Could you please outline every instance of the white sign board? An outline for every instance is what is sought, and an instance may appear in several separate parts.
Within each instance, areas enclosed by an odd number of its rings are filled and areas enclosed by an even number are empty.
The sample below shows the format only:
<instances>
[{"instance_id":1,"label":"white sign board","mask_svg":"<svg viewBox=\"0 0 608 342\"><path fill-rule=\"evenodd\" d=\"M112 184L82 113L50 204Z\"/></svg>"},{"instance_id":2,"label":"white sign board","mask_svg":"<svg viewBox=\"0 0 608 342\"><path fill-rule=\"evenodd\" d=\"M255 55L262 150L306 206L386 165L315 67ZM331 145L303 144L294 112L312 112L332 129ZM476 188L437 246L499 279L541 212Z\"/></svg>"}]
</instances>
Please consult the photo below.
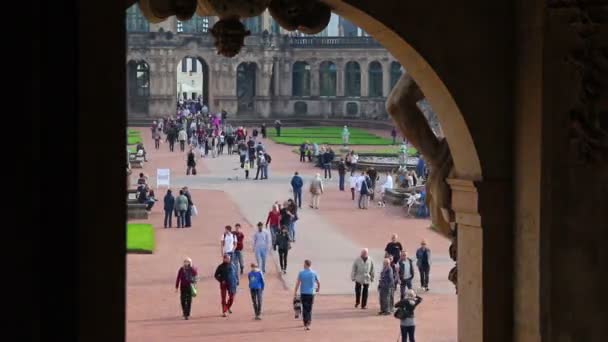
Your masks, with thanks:
<instances>
[{"instance_id":1,"label":"white sign board","mask_svg":"<svg viewBox=\"0 0 608 342\"><path fill-rule=\"evenodd\" d=\"M157 169L157 180L156 185L158 189L161 185L162 186L170 187L170 169Z\"/></svg>"}]
</instances>

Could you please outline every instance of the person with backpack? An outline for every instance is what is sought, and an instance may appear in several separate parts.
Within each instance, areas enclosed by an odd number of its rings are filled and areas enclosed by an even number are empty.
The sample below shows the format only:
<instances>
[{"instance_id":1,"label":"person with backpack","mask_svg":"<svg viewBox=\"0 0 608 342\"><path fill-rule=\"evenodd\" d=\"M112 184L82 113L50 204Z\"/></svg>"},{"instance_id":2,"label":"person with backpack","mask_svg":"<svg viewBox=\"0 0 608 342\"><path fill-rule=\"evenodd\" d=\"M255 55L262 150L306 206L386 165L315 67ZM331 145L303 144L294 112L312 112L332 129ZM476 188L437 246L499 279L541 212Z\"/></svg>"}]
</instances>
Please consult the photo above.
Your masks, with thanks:
<instances>
[{"instance_id":1,"label":"person with backpack","mask_svg":"<svg viewBox=\"0 0 608 342\"><path fill-rule=\"evenodd\" d=\"M429 281L429 277L431 261L431 249L427 248L426 241L422 239L421 246L416 252L417 266L419 270L420 274L421 282L421 286L425 291L429 291L428 285Z\"/></svg>"},{"instance_id":2,"label":"person with backpack","mask_svg":"<svg viewBox=\"0 0 608 342\"><path fill-rule=\"evenodd\" d=\"M415 273L413 266L413 260L407 256L407 251L403 250L400 257L398 264L399 279L400 287L400 299L403 300L406 296L406 289L411 291L412 287L412 283Z\"/></svg>"},{"instance_id":3,"label":"person with backpack","mask_svg":"<svg viewBox=\"0 0 608 342\"><path fill-rule=\"evenodd\" d=\"M254 179L254 180L258 180L261 172L261 176L260 179L266 179L266 170L267 162L263 152L261 151L260 151L257 158L257 168L256 175Z\"/></svg>"},{"instance_id":4,"label":"person with backpack","mask_svg":"<svg viewBox=\"0 0 608 342\"><path fill-rule=\"evenodd\" d=\"M266 152L268 151L263 150L263 152L266 162L266 164L264 168L265 172L265 179L268 179L269 175L269 169L272 159L272 157Z\"/></svg>"},{"instance_id":5,"label":"person with backpack","mask_svg":"<svg viewBox=\"0 0 608 342\"><path fill-rule=\"evenodd\" d=\"M422 298L415 293L412 289L407 290L405 298L396 303L394 307L398 309L395 313L395 318L400 319L400 328L401 332L402 342L408 342L408 337L410 342L415 342L415 327L414 312L417 306L422 302Z\"/></svg>"},{"instance_id":6,"label":"person with backpack","mask_svg":"<svg viewBox=\"0 0 608 342\"><path fill-rule=\"evenodd\" d=\"M195 155L192 148L191 148L188 153L187 156L187 170L186 175L190 175L192 172L192 175L196 175L196 160Z\"/></svg>"},{"instance_id":7,"label":"person with backpack","mask_svg":"<svg viewBox=\"0 0 608 342\"><path fill-rule=\"evenodd\" d=\"M280 265L282 273L286 275L287 262L287 258L289 249L291 249L290 237L288 231L288 227L283 226L279 234L277 234L274 244L273 249L278 251L280 261Z\"/></svg>"},{"instance_id":8,"label":"person with backpack","mask_svg":"<svg viewBox=\"0 0 608 342\"><path fill-rule=\"evenodd\" d=\"M237 289L238 283L238 278L235 266L231 261L231 257L228 253L223 256L223 261L216 269L214 277L220 284L222 316L226 317L228 313L232 314L231 308L233 304Z\"/></svg>"},{"instance_id":9,"label":"person with backpack","mask_svg":"<svg viewBox=\"0 0 608 342\"><path fill-rule=\"evenodd\" d=\"M182 309L183 316L185 320L188 320L191 313L191 307L192 299L196 294L196 290L195 286L197 281L197 270L192 265L192 261L190 258L186 257L183 262L183 266L178 270L177 277L175 284L175 291L180 290L180 301Z\"/></svg>"},{"instance_id":10,"label":"person with backpack","mask_svg":"<svg viewBox=\"0 0 608 342\"><path fill-rule=\"evenodd\" d=\"M368 176L362 171L357 181L357 187L359 191L360 196L359 198L358 205L359 209L368 209L370 185L370 181Z\"/></svg>"}]
</instances>

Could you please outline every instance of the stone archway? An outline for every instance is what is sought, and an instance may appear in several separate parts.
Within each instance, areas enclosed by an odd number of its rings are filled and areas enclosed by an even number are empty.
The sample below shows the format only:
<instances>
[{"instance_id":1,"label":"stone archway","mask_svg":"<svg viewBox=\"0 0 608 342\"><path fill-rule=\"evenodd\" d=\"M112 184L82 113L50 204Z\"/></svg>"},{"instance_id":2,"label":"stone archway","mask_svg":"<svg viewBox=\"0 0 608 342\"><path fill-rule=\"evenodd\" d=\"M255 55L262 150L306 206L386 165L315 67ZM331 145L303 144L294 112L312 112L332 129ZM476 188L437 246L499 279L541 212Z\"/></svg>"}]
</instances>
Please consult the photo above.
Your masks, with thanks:
<instances>
[{"instance_id":1,"label":"stone archway","mask_svg":"<svg viewBox=\"0 0 608 342\"><path fill-rule=\"evenodd\" d=\"M175 63L176 73L176 82L179 83L178 79L180 72L186 73L195 74L197 79L195 82L201 81L200 94L205 105L209 106L209 101L210 97L209 93L210 85L210 73L209 66L206 60L202 57L195 54L191 55L187 54L177 60L177 63ZM184 63L189 60L191 65L184 67ZM192 65L194 61L198 62L196 66ZM199 71L201 75L200 80L198 75ZM198 70L199 66L201 70ZM176 90L179 92L179 89Z\"/></svg>"}]
</instances>

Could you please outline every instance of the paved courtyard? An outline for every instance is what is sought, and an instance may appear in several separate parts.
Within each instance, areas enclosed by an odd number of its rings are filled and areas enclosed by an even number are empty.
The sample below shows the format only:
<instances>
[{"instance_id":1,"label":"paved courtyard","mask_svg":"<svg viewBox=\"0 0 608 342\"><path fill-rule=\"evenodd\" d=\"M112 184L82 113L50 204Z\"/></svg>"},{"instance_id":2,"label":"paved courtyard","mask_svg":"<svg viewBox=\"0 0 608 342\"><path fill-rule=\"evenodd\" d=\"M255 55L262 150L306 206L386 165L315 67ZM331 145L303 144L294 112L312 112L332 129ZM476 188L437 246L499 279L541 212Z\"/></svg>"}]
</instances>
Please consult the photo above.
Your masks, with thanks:
<instances>
[{"instance_id":1,"label":"paved courtyard","mask_svg":"<svg viewBox=\"0 0 608 342\"><path fill-rule=\"evenodd\" d=\"M151 255L127 255L127 341L210 341L220 337L223 342L256 340L335 341L337 337L349 341L396 341L399 335L399 321L391 317L376 316L379 306L374 283L367 310L354 309L353 284L350 280L350 269L361 248L368 247L376 266L380 271L383 250L392 233L396 233L406 249L413 255L421 239L425 239L433 252L430 291L421 295L425 299L416 312L417 336L418 341L456 341L457 308L453 285L446 278L453 264L447 255L449 240L428 229L430 221L405 218L401 209L393 207L379 208L371 204L369 210L358 210L347 192L338 191L337 171L333 179L326 182L326 192L322 197L320 211L307 208L307 182L319 171L309 163L299 163L297 155L291 152L293 147L275 144L269 140L263 141L272 158L268 181L245 180L236 155L199 160L197 167L199 175L185 176L185 153L169 151L167 144L161 144L160 150L155 151L147 128L143 133L150 160L142 171L150 176L150 184L155 187L156 168L171 168L171 188L188 186L199 211L191 229L162 229L162 202L157 203L147 221L156 227L156 252ZM277 200L283 201L291 196L289 180L296 169L305 180L303 209L298 213L300 219L296 225L296 241L289 253L288 275L277 273L278 256L273 255L267 268L262 321L254 321L246 278L242 279L232 315L227 318L221 317L219 287L213 277L214 268L221 262L219 241L225 225L243 224L245 236L245 264L255 260L250 246L253 228L258 221L264 221L272 203ZM312 331L304 331L300 320L294 320L291 304L295 276L306 258L311 259L321 281L321 291L315 300ZM175 276L184 256L190 256L200 275L199 296L194 299L191 320L182 320L178 294L174 290ZM160 188L156 195L161 201L166 189ZM414 283L419 285L418 272Z\"/></svg>"}]
</instances>

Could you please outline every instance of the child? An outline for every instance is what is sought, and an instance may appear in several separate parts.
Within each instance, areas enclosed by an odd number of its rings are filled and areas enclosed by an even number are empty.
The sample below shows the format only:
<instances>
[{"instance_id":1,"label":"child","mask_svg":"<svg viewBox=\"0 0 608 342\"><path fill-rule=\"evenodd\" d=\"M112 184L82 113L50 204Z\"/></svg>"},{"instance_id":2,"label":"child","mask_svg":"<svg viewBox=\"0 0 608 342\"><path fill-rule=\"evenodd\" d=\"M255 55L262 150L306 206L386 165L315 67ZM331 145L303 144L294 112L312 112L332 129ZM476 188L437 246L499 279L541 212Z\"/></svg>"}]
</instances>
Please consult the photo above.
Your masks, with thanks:
<instances>
[{"instance_id":1,"label":"child","mask_svg":"<svg viewBox=\"0 0 608 342\"><path fill-rule=\"evenodd\" d=\"M249 179L250 162L249 161L247 158L244 163L243 167L245 171L245 178L248 179Z\"/></svg>"},{"instance_id":2,"label":"child","mask_svg":"<svg viewBox=\"0 0 608 342\"><path fill-rule=\"evenodd\" d=\"M349 180L350 184L350 188L353 202L355 200L356 186L357 176L351 173Z\"/></svg>"},{"instance_id":3,"label":"child","mask_svg":"<svg viewBox=\"0 0 608 342\"><path fill-rule=\"evenodd\" d=\"M255 320L261 320L260 316L262 307L262 299L264 287L265 283L263 274L255 263L251 263L251 272L248 273L249 285L253 306L255 316Z\"/></svg>"}]
</instances>

